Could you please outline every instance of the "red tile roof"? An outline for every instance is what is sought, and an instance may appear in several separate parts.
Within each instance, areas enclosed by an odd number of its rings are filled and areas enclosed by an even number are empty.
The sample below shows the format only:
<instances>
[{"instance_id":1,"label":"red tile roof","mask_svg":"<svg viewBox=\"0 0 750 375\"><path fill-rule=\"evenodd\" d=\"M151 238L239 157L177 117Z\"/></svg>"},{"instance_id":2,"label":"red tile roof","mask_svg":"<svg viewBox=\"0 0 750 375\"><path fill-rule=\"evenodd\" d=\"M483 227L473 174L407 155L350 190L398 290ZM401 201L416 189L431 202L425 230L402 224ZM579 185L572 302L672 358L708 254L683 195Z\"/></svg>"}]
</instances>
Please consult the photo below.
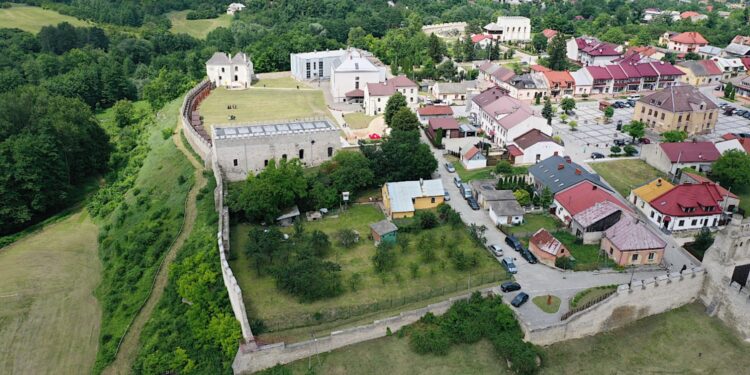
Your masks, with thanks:
<instances>
[{"instance_id":1,"label":"red tile roof","mask_svg":"<svg viewBox=\"0 0 750 375\"><path fill-rule=\"evenodd\" d=\"M551 71L550 69L541 65L532 65L531 64L530 69L535 71L538 72L546 72Z\"/></svg>"},{"instance_id":2,"label":"red tile roof","mask_svg":"<svg viewBox=\"0 0 750 375\"><path fill-rule=\"evenodd\" d=\"M398 76L388 79L387 78L386 84L389 85L396 87L417 87L418 85L404 75L398 75Z\"/></svg>"},{"instance_id":3,"label":"red tile roof","mask_svg":"<svg viewBox=\"0 0 750 375\"><path fill-rule=\"evenodd\" d=\"M686 74L675 67L671 64L667 62L659 61L661 62L654 62L650 63L653 68L658 72L660 76L670 75L679 76Z\"/></svg>"},{"instance_id":4,"label":"red tile roof","mask_svg":"<svg viewBox=\"0 0 750 375\"><path fill-rule=\"evenodd\" d=\"M542 34L548 39L553 37L559 33L555 30L549 29L544 29L542 32Z\"/></svg>"},{"instance_id":5,"label":"red tile roof","mask_svg":"<svg viewBox=\"0 0 750 375\"><path fill-rule=\"evenodd\" d=\"M740 59L743 65L745 66L746 70L750 70L750 57L741 57Z\"/></svg>"},{"instance_id":6,"label":"red tile roof","mask_svg":"<svg viewBox=\"0 0 750 375\"><path fill-rule=\"evenodd\" d=\"M672 163L677 163L679 159L679 163L705 162L715 162L721 155L718 150L712 142L675 142L673 143L660 143L659 145Z\"/></svg>"},{"instance_id":7,"label":"red tile roof","mask_svg":"<svg viewBox=\"0 0 750 375\"><path fill-rule=\"evenodd\" d=\"M628 208L610 192L588 181L583 181L559 192L555 196L555 200L572 216L573 216L593 206L597 203L608 201L616 204L625 210L630 212L630 209Z\"/></svg>"},{"instance_id":8,"label":"red tile roof","mask_svg":"<svg viewBox=\"0 0 750 375\"><path fill-rule=\"evenodd\" d=\"M345 93L345 96L348 97L364 97L364 91L360 89L355 89Z\"/></svg>"},{"instance_id":9,"label":"red tile roof","mask_svg":"<svg viewBox=\"0 0 750 375\"><path fill-rule=\"evenodd\" d=\"M533 129L516 138L512 141L521 149L527 149L531 146L538 143L543 142L554 142L554 140L548 135L544 133L537 129Z\"/></svg>"},{"instance_id":10,"label":"red tile roof","mask_svg":"<svg viewBox=\"0 0 750 375\"><path fill-rule=\"evenodd\" d=\"M587 46L580 51L592 56L619 56L621 53L616 50L616 46L609 43L595 43Z\"/></svg>"},{"instance_id":11,"label":"red tile roof","mask_svg":"<svg viewBox=\"0 0 750 375\"><path fill-rule=\"evenodd\" d=\"M706 177L702 176L698 174L687 172L683 172L683 174L688 176L697 183L713 183L715 182ZM732 198L739 198L735 194L724 188L720 184L716 184L718 190L721 196L728 196Z\"/></svg>"},{"instance_id":12,"label":"red tile roof","mask_svg":"<svg viewBox=\"0 0 750 375\"><path fill-rule=\"evenodd\" d=\"M700 14L694 11L685 11L680 14L680 18L684 19L693 17L697 17L701 15Z\"/></svg>"},{"instance_id":13,"label":"red tile roof","mask_svg":"<svg viewBox=\"0 0 750 375\"><path fill-rule=\"evenodd\" d=\"M665 215L682 217L689 216L702 216L721 213L723 197L719 189L717 184L710 182L705 182L698 184L683 184L676 186L650 202L650 205L656 210ZM685 212L685 209L695 209L690 212Z\"/></svg>"},{"instance_id":14,"label":"red tile roof","mask_svg":"<svg viewBox=\"0 0 750 375\"><path fill-rule=\"evenodd\" d=\"M618 80L623 80L627 79L627 75L620 65L606 65L605 67L613 79Z\"/></svg>"},{"instance_id":15,"label":"red tile roof","mask_svg":"<svg viewBox=\"0 0 750 375\"><path fill-rule=\"evenodd\" d=\"M524 155L523 151L520 150L516 145L510 144L511 145L507 145L507 149L510 155L516 157Z\"/></svg>"},{"instance_id":16,"label":"red tile roof","mask_svg":"<svg viewBox=\"0 0 750 375\"><path fill-rule=\"evenodd\" d=\"M612 79L612 76L605 67L595 66L589 66L585 68L587 70L594 80L608 80Z\"/></svg>"},{"instance_id":17,"label":"red tile roof","mask_svg":"<svg viewBox=\"0 0 750 375\"><path fill-rule=\"evenodd\" d=\"M420 116L425 116L448 115L453 115L453 109L449 106L446 105L442 106L427 106L419 108L417 111Z\"/></svg>"},{"instance_id":18,"label":"red tile roof","mask_svg":"<svg viewBox=\"0 0 750 375\"><path fill-rule=\"evenodd\" d=\"M670 37L671 41L684 44L708 44L708 42L700 33L696 32L684 32Z\"/></svg>"},{"instance_id":19,"label":"red tile roof","mask_svg":"<svg viewBox=\"0 0 750 375\"><path fill-rule=\"evenodd\" d=\"M451 130L455 130L459 129L459 125L456 119L452 117L440 117L436 118L432 118L428 120L429 127L434 130L440 129Z\"/></svg>"},{"instance_id":20,"label":"red tile roof","mask_svg":"<svg viewBox=\"0 0 750 375\"><path fill-rule=\"evenodd\" d=\"M410 87L416 88L418 86L416 84L405 76L400 75L392 78L387 79L385 83L368 83L367 88L370 95L375 96L389 96L395 93L397 88Z\"/></svg>"},{"instance_id":21,"label":"red tile roof","mask_svg":"<svg viewBox=\"0 0 750 375\"><path fill-rule=\"evenodd\" d=\"M561 249L565 249L562 243L558 240L550 233L546 229L542 228L535 232L529 240L530 243L535 245L541 250L552 255L556 256Z\"/></svg>"},{"instance_id":22,"label":"red tile roof","mask_svg":"<svg viewBox=\"0 0 750 375\"><path fill-rule=\"evenodd\" d=\"M553 71L549 70L549 71L542 72L549 83L553 84L557 84L561 85L574 84L575 81L568 71Z\"/></svg>"},{"instance_id":23,"label":"red tile roof","mask_svg":"<svg viewBox=\"0 0 750 375\"><path fill-rule=\"evenodd\" d=\"M645 222L635 217L626 214L614 225L605 231L607 239L612 243L621 251L634 251L652 249L662 249L666 247L666 242L653 232Z\"/></svg>"},{"instance_id":24,"label":"red tile roof","mask_svg":"<svg viewBox=\"0 0 750 375\"><path fill-rule=\"evenodd\" d=\"M471 159L481 151L477 148L478 147L472 146L464 155L464 159L469 160Z\"/></svg>"},{"instance_id":25,"label":"red tile roof","mask_svg":"<svg viewBox=\"0 0 750 375\"><path fill-rule=\"evenodd\" d=\"M491 36L490 36L486 34L475 34L471 36L471 39L474 44L475 43L481 42L483 40L487 39L491 39Z\"/></svg>"},{"instance_id":26,"label":"red tile roof","mask_svg":"<svg viewBox=\"0 0 750 375\"><path fill-rule=\"evenodd\" d=\"M723 73L722 69L718 67L715 61L711 60L699 60L698 63L701 64L710 75L722 75Z\"/></svg>"},{"instance_id":27,"label":"red tile roof","mask_svg":"<svg viewBox=\"0 0 750 375\"><path fill-rule=\"evenodd\" d=\"M491 73L491 76L503 82L506 82L515 76L515 72L512 70L502 67L498 68L498 69Z\"/></svg>"}]
</instances>

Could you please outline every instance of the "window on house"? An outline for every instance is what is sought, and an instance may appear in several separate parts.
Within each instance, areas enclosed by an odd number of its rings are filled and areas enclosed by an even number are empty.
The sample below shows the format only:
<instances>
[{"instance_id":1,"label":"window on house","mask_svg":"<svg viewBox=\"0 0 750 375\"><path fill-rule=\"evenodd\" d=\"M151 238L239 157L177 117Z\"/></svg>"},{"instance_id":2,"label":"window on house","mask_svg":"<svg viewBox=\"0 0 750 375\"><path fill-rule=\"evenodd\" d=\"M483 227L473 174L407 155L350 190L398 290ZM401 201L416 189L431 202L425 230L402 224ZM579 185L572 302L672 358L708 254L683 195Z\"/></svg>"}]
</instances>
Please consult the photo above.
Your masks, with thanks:
<instances>
[{"instance_id":1,"label":"window on house","mask_svg":"<svg viewBox=\"0 0 750 375\"><path fill-rule=\"evenodd\" d=\"M431 197L431 203L435 203L435 197Z\"/></svg>"},{"instance_id":2,"label":"window on house","mask_svg":"<svg viewBox=\"0 0 750 375\"><path fill-rule=\"evenodd\" d=\"M683 220L679 220L678 225L680 227L684 226L684 222L686 221Z\"/></svg>"},{"instance_id":3,"label":"window on house","mask_svg":"<svg viewBox=\"0 0 750 375\"><path fill-rule=\"evenodd\" d=\"M697 219L693 219L691 222L692 227L693 226L697 225Z\"/></svg>"},{"instance_id":4,"label":"window on house","mask_svg":"<svg viewBox=\"0 0 750 375\"><path fill-rule=\"evenodd\" d=\"M238 71L238 67L235 67L235 71Z\"/></svg>"},{"instance_id":5,"label":"window on house","mask_svg":"<svg viewBox=\"0 0 750 375\"><path fill-rule=\"evenodd\" d=\"M652 218L653 218L655 214L654 215L654 211L651 211L650 216Z\"/></svg>"},{"instance_id":6,"label":"window on house","mask_svg":"<svg viewBox=\"0 0 750 375\"><path fill-rule=\"evenodd\" d=\"M357 81L355 83L355 89L359 89L360 85L360 83L361 82Z\"/></svg>"},{"instance_id":7,"label":"window on house","mask_svg":"<svg viewBox=\"0 0 750 375\"><path fill-rule=\"evenodd\" d=\"M631 258L631 262L632 261L634 262L638 260L638 254L633 254Z\"/></svg>"},{"instance_id":8,"label":"window on house","mask_svg":"<svg viewBox=\"0 0 750 375\"><path fill-rule=\"evenodd\" d=\"M287 154L283 154L282 157L283 160L286 160L287 158Z\"/></svg>"},{"instance_id":9,"label":"window on house","mask_svg":"<svg viewBox=\"0 0 750 375\"><path fill-rule=\"evenodd\" d=\"M645 107L641 107L641 113L644 113L645 111Z\"/></svg>"},{"instance_id":10,"label":"window on house","mask_svg":"<svg viewBox=\"0 0 750 375\"><path fill-rule=\"evenodd\" d=\"M678 122L681 122L682 120L682 115L679 115L678 118Z\"/></svg>"},{"instance_id":11,"label":"window on house","mask_svg":"<svg viewBox=\"0 0 750 375\"><path fill-rule=\"evenodd\" d=\"M267 159L265 160L264 161L264 166L267 166L269 162L269 160Z\"/></svg>"},{"instance_id":12,"label":"window on house","mask_svg":"<svg viewBox=\"0 0 750 375\"><path fill-rule=\"evenodd\" d=\"M610 247L609 252L610 255L614 254L613 253L613 249L614 248Z\"/></svg>"},{"instance_id":13,"label":"window on house","mask_svg":"<svg viewBox=\"0 0 750 375\"><path fill-rule=\"evenodd\" d=\"M661 116L661 120L664 120L665 118L665 113L662 113Z\"/></svg>"},{"instance_id":14,"label":"window on house","mask_svg":"<svg viewBox=\"0 0 750 375\"><path fill-rule=\"evenodd\" d=\"M224 71L225 73L225 69L223 66L221 69L222 74Z\"/></svg>"},{"instance_id":15,"label":"window on house","mask_svg":"<svg viewBox=\"0 0 750 375\"><path fill-rule=\"evenodd\" d=\"M712 115L713 113L712 112L708 114L708 118L711 119L712 119Z\"/></svg>"},{"instance_id":16,"label":"window on house","mask_svg":"<svg viewBox=\"0 0 750 375\"><path fill-rule=\"evenodd\" d=\"M648 255L648 259L649 261L653 261L655 258L655 254L657 253L653 252L650 252Z\"/></svg>"},{"instance_id":17,"label":"window on house","mask_svg":"<svg viewBox=\"0 0 750 375\"><path fill-rule=\"evenodd\" d=\"M649 116L652 115L652 109L649 109L648 114Z\"/></svg>"},{"instance_id":18,"label":"window on house","mask_svg":"<svg viewBox=\"0 0 750 375\"><path fill-rule=\"evenodd\" d=\"M304 159L304 149L300 149L299 152L299 158L300 160Z\"/></svg>"},{"instance_id":19,"label":"window on house","mask_svg":"<svg viewBox=\"0 0 750 375\"><path fill-rule=\"evenodd\" d=\"M238 159L233 159L233 166L238 166Z\"/></svg>"},{"instance_id":20,"label":"window on house","mask_svg":"<svg viewBox=\"0 0 750 375\"><path fill-rule=\"evenodd\" d=\"M327 151L327 155L328 157L332 157L333 153L333 147L328 147Z\"/></svg>"}]
</instances>

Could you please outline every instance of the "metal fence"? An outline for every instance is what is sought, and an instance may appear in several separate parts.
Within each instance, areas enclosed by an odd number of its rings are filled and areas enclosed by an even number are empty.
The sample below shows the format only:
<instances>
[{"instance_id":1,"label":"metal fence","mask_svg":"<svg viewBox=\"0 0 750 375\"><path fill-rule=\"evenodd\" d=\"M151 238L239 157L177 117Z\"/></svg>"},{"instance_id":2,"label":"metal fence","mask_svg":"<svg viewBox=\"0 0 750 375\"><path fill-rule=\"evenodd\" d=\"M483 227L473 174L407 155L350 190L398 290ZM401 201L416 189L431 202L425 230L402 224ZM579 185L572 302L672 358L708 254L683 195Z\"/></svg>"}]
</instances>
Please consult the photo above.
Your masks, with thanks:
<instances>
[{"instance_id":1,"label":"metal fence","mask_svg":"<svg viewBox=\"0 0 750 375\"><path fill-rule=\"evenodd\" d=\"M440 287L432 288L402 296L390 298L366 304L344 306L321 310L313 313L298 313L263 319L266 328L269 332L273 332L316 325L363 316L372 313L389 310L398 307L431 299L460 291L464 291L495 282L509 280L506 272L502 271L491 272L472 275L462 280L447 284Z\"/></svg>"},{"instance_id":2,"label":"metal fence","mask_svg":"<svg viewBox=\"0 0 750 375\"><path fill-rule=\"evenodd\" d=\"M584 304L571 309L567 312L561 316L560 320L562 321L566 320L575 313L585 310L609 297L615 293L616 293L616 289L606 293L592 300L587 302Z\"/></svg>"}]
</instances>

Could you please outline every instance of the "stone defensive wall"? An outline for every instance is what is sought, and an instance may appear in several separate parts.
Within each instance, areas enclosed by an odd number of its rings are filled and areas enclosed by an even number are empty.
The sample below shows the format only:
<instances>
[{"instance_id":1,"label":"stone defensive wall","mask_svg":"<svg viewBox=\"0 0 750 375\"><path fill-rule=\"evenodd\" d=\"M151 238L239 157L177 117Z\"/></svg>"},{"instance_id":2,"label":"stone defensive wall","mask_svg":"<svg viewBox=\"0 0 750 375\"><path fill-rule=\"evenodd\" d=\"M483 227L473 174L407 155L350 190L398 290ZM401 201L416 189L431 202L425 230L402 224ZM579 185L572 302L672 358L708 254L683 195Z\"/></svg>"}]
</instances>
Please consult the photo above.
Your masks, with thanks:
<instances>
[{"instance_id":1,"label":"stone defensive wall","mask_svg":"<svg viewBox=\"0 0 750 375\"><path fill-rule=\"evenodd\" d=\"M240 287L227 261L230 250L229 225L229 213L224 201L226 189L222 172L217 161L210 137L204 129L202 121L197 114L197 108L201 101L209 94L212 88L209 80L204 80L187 93L180 109L181 113L180 120L183 132L190 145L203 160L205 165L212 169L216 183L216 188L214 192L215 206L219 216L217 239L223 280L228 293L233 312L241 327L244 344L240 347L251 350L256 348L254 338L249 323Z\"/></svg>"},{"instance_id":2,"label":"stone defensive wall","mask_svg":"<svg viewBox=\"0 0 750 375\"><path fill-rule=\"evenodd\" d=\"M615 293L609 297L587 309L574 314L567 319L551 326L531 329L521 321L521 325L525 332L526 340L538 345L547 345L566 340L579 338L618 328L643 318L671 310L692 302L696 300L703 286L706 271L701 267L686 270L681 273L672 273L645 280L633 281L630 285L626 284L620 285Z\"/></svg>"}]
</instances>

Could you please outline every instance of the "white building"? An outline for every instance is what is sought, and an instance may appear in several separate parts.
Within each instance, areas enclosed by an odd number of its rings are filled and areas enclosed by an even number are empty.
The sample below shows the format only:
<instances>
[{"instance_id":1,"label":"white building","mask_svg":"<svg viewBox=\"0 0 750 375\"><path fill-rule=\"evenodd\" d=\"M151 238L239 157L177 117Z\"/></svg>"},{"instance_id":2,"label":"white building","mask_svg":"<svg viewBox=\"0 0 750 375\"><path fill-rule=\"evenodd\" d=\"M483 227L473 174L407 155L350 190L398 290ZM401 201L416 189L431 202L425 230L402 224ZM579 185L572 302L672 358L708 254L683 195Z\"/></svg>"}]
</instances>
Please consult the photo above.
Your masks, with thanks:
<instances>
[{"instance_id":1,"label":"white building","mask_svg":"<svg viewBox=\"0 0 750 375\"><path fill-rule=\"evenodd\" d=\"M365 113L370 116L374 116L384 113L388 99L397 92L400 92L405 98L407 105L414 110L418 107L418 85L405 76L400 75L396 77L389 79L384 83L369 83L365 86L364 95L364 103Z\"/></svg>"},{"instance_id":2,"label":"white building","mask_svg":"<svg viewBox=\"0 0 750 375\"><path fill-rule=\"evenodd\" d=\"M465 169L470 170L483 168L487 166L487 159L477 147L473 146L467 150L461 158L461 162Z\"/></svg>"},{"instance_id":3,"label":"white building","mask_svg":"<svg viewBox=\"0 0 750 375\"><path fill-rule=\"evenodd\" d=\"M489 217L496 226L505 225L518 225L523 223L523 216L525 211L515 199L511 200L502 200L489 202Z\"/></svg>"},{"instance_id":4,"label":"white building","mask_svg":"<svg viewBox=\"0 0 750 375\"><path fill-rule=\"evenodd\" d=\"M332 66L332 70L330 76L330 86L332 97L335 102L341 102L362 101L364 97L364 89L368 83L375 83L384 82L386 78L386 68L379 63L379 61L368 52L354 49L351 49Z\"/></svg>"},{"instance_id":5,"label":"white building","mask_svg":"<svg viewBox=\"0 0 750 375\"><path fill-rule=\"evenodd\" d=\"M537 163L550 157L556 155L563 156L565 151L563 146L554 141L550 136L537 129L533 129L513 140L514 141L506 146L513 164L532 164Z\"/></svg>"},{"instance_id":6,"label":"white building","mask_svg":"<svg viewBox=\"0 0 750 375\"><path fill-rule=\"evenodd\" d=\"M237 53L234 57L222 52L216 52L206 63L206 69L209 80L217 87L238 88L246 88L250 86L254 78L253 64L249 57L244 53Z\"/></svg>"},{"instance_id":7,"label":"white building","mask_svg":"<svg viewBox=\"0 0 750 375\"><path fill-rule=\"evenodd\" d=\"M504 146L517 138L533 129L537 129L547 135L552 134L552 129L543 117L537 115L529 105L519 100L506 95L504 91L498 87L493 87L473 97L471 101L470 114L474 121L493 142L500 146Z\"/></svg>"},{"instance_id":8,"label":"white building","mask_svg":"<svg viewBox=\"0 0 750 375\"><path fill-rule=\"evenodd\" d=\"M301 81L322 79L323 80L329 80L333 66L340 61L347 51L343 49L336 50L318 51L313 52L290 54L291 73L294 78Z\"/></svg>"},{"instance_id":9,"label":"white building","mask_svg":"<svg viewBox=\"0 0 750 375\"><path fill-rule=\"evenodd\" d=\"M499 16L496 22L484 26L487 33L493 36L493 38L502 42L531 41L531 27L529 18L517 16Z\"/></svg>"},{"instance_id":10,"label":"white building","mask_svg":"<svg viewBox=\"0 0 750 375\"><path fill-rule=\"evenodd\" d=\"M232 3L228 6L226 14L232 15L245 9L247 7L243 4L239 3Z\"/></svg>"}]
</instances>

